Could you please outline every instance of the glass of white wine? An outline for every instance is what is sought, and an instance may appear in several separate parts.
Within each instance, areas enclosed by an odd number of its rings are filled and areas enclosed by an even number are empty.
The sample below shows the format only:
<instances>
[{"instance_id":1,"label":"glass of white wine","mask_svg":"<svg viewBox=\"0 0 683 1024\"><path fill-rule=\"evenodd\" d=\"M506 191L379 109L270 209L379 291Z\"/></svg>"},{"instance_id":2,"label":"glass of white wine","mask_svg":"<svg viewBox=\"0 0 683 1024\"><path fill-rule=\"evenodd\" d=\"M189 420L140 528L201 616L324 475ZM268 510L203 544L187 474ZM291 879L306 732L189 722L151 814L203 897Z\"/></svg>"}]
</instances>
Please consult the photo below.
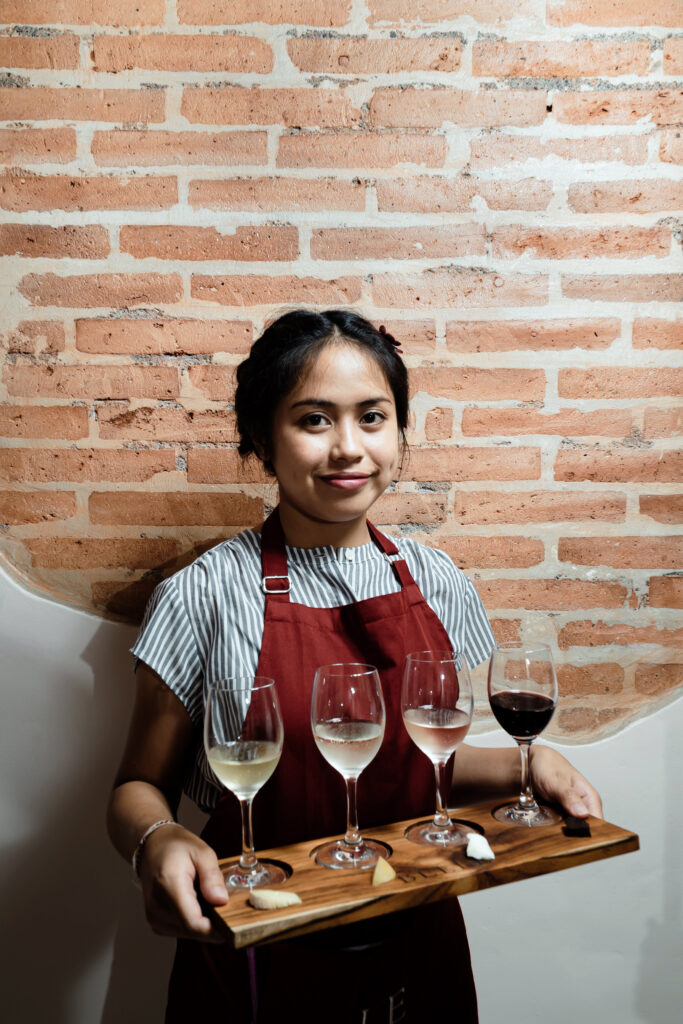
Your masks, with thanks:
<instances>
[{"instance_id":1,"label":"glass of white wine","mask_svg":"<svg viewBox=\"0 0 683 1024\"><path fill-rule=\"evenodd\" d=\"M204 725L204 745L208 763L220 783L237 797L240 803L242 824L242 851L239 861L224 868L225 885L240 888L276 884L285 880L286 874L278 865L258 862L254 851L251 810L254 797L274 772L281 755L284 735L282 718L274 681L264 677L235 677L211 682L207 689Z\"/></svg>"},{"instance_id":2,"label":"glass of white wine","mask_svg":"<svg viewBox=\"0 0 683 1024\"><path fill-rule=\"evenodd\" d=\"M467 831L452 821L447 808L453 773L448 767L451 757L468 732L473 714L473 692L467 663L462 653L451 651L424 651L409 654L406 658L402 691L402 710L404 725L413 742L434 764L436 783L436 813L432 820L415 823L405 833L411 841L429 846L452 847L466 844Z\"/></svg>"},{"instance_id":3,"label":"glass of white wine","mask_svg":"<svg viewBox=\"0 0 683 1024\"><path fill-rule=\"evenodd\" d=\"M319 846L315 858L317 863L329 868L346 869L370 868L375 865L379 856L386 856L387 848L381 844L361 837L358 827L356 789L358 777L378 753L383 739L385 726L385 708L378 671L372 665L339 663L318 668L314 680L311 709L311 722L314 739L321 754L345 779L347 794L347 828L344 839Z\"/></svg>"}]
</instances>

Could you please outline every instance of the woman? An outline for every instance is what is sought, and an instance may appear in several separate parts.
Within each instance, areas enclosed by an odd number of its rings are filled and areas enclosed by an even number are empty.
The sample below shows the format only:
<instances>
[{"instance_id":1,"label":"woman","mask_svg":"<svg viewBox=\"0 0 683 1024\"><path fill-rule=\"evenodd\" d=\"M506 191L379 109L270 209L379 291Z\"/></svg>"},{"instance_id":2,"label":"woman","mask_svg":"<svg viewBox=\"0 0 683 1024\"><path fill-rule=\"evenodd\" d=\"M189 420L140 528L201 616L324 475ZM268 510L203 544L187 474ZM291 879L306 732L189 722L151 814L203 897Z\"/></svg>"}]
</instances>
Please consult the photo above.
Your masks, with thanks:
<instances>
[{"instance_id":1,"label":"woman","mask_svg":"<svg viewBox=\"0 0 683 1024\"><path fill-rule=\"evenodd\" d=\"M128 741L110 802L109 829L115 846L139 871L148 919L155 932L179 937L166 1018L169 1022L188 1018L270 1022L289 1014L299 1021L421 1020L444 1009L435 979L447 975L460 1021L476 1021L476 1003L465 934L457 899L258 950L255 955L229 950L213 926L205 905L221 905L228 898L216 859L239 851L239 816L235 799L224 799L206 764L200 739L206 680L258 674L275 678L285 722L285 745L277 772L255 801L255 834L261 848L337 833L343 804L336 773L326 768L315 748L310 729L310 695L315 667L330 662L367 662L379 667L387 709L387 729L381 751L364 774L360 795L363 827L432 813L433 768L410 741L401 724L399 697L403 659L412 650L459 648L473 666L487 657L494 643L483 607L470 581L440 552L404 537L393 543L368 524L367 511L399 474L408 416L407 374L394 340L354 313L294 311L271 323L239 368L235 403L241 455L255 454L278 481L279 506L259 531L249 530L212 549L154 591L137 644L137 695ZM577 816L600 813L599 797L585 779L555 751L537 746L532 761L535 791ZM520 776L516 749L484 750L462 746L457 757L457 783L484 796L515 791ZM211 817L201 839L173 822L182 787Z\"/></svg>"}]
</instances>

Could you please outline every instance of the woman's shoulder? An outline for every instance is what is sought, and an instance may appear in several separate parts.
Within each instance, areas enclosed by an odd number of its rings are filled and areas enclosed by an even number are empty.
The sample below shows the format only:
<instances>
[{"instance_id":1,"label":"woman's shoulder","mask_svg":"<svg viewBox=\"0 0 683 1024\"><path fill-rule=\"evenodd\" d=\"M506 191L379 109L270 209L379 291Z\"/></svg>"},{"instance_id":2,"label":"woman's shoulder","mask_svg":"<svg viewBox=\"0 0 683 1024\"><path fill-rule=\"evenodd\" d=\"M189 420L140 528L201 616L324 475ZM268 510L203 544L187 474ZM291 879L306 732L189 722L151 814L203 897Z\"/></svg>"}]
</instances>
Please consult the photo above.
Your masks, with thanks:
<instances>
[{"instance_id":1,"label":"woman's shoulder","mask_svg":"<svg viewBox=\"0 0 683 1024\"><path fill-rule=\"evenodd\" d=\"M399 551L406 561L421 573L432 577L435 585L448 586L463 594L467 593L472 588L473 584L461 569L457 567L449 555L438 547L418 541L411 536L393 537Z\"/></svg>"},{"instance_id":2,"label":"woman's shoulder","mask_svg":"<svg viewBox=\"0 0 683 1024\"><path fill-rule=\"evenodd\" d=\"M256 530L248 529L211 547L199 555L188 565L167 578L158 585L153 596L158 601L165 596L177 595L186 601L191 600L199 593L204 600L213 590L220 590L232 580L242 585L246 577L252 574L253 569L259 570L260 562L260 535Z\"/></svg>"}]
</instances>

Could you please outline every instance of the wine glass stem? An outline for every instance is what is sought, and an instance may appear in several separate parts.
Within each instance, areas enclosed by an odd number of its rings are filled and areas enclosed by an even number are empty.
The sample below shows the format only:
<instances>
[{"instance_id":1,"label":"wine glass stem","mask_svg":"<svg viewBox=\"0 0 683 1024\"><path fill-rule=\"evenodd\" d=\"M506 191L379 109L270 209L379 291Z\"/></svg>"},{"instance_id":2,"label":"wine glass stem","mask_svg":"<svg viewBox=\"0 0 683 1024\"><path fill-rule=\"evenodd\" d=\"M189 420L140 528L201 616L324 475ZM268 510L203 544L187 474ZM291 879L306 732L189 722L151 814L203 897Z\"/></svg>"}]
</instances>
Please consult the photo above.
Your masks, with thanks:
<instances>
[{"instance_id":1,"label":"wine glass stem","mask_svg":"<svg viewBox=\"0 0 683 1024\"><path fill-rule=\"evenodd\" d=\"M256 867L257 863L254 849L252 833L252 798L240 800L240 805L242 825L242 851L240 859L240 868L246 871L251 871Z\"/></svg>"},{"instance_id":2,"label":"wine glass stem","mask_svg":"<svg viewBox=\"0 0 683 1024\"><path fill-rule=\"evenodd\" d=\"M451 824L447 809L448 800L450 789L449 778L450 774L447 770L447 762L434 763L436 783L436 799L437 807L434 819L434 824L443 827Z\"/></svg>"},{"instance_id":3,"label":"wine glass stem","mask_svg":"<svg viewBox=\"0 0 683 1024\"><path fill-rule=\"evenodd\" d=\"M519 801L519 806L525 809L535 809L537 805L532 789L529 765L529 753L532 740L521 741L517 740L521 757L521 789Z\"/></svg>"},{"instance_id":4,"label":"wine glass stem","mask_svg":"<svg viewBox=\"0 0 683 1024\"><path fill-rule=\"evenodd\" d=\"M357 778L346 779L346 780L347 802L347 828L344 840L347 844L354 846L359 846L362 840L359 832L358 825L356 795L356 790Z\"/></svg>"}]
</instances>

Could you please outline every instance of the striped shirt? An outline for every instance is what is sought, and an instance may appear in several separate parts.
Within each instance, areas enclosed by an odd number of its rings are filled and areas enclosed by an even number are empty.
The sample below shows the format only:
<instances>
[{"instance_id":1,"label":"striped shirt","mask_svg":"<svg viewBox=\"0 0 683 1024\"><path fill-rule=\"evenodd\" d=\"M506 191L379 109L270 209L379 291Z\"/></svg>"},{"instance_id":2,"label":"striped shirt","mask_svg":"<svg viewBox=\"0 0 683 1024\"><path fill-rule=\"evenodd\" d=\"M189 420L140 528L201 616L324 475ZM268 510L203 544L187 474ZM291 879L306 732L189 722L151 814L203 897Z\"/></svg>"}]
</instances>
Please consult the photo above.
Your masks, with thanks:
<instances>
[{"instance_id":1,"label":"striped shirt","mask_svg":"<svg viewBox=\"0 0 683 1024\"><path fill-rule=\"evenodd\" d=\"M203 725L204 687L210 680L256 675L264 626L265 596L262 591L260 534L250 529L206 552L188 567L161 583L151 596L133 654L153 669L180 699L199 728ZM286 548L292 602L312 607L332 608L399 591L400 587L388 559L372 541L353 548ZM404 537L393 538L424 598L445 627L454 649L464 652L471 668L489 656L494 643L488 619L473 585L445 553ZM204 811L211 811L222 793L215 783L200 742L193 771L186 782L185 791Z\"/></svg>"}]
</instances>

